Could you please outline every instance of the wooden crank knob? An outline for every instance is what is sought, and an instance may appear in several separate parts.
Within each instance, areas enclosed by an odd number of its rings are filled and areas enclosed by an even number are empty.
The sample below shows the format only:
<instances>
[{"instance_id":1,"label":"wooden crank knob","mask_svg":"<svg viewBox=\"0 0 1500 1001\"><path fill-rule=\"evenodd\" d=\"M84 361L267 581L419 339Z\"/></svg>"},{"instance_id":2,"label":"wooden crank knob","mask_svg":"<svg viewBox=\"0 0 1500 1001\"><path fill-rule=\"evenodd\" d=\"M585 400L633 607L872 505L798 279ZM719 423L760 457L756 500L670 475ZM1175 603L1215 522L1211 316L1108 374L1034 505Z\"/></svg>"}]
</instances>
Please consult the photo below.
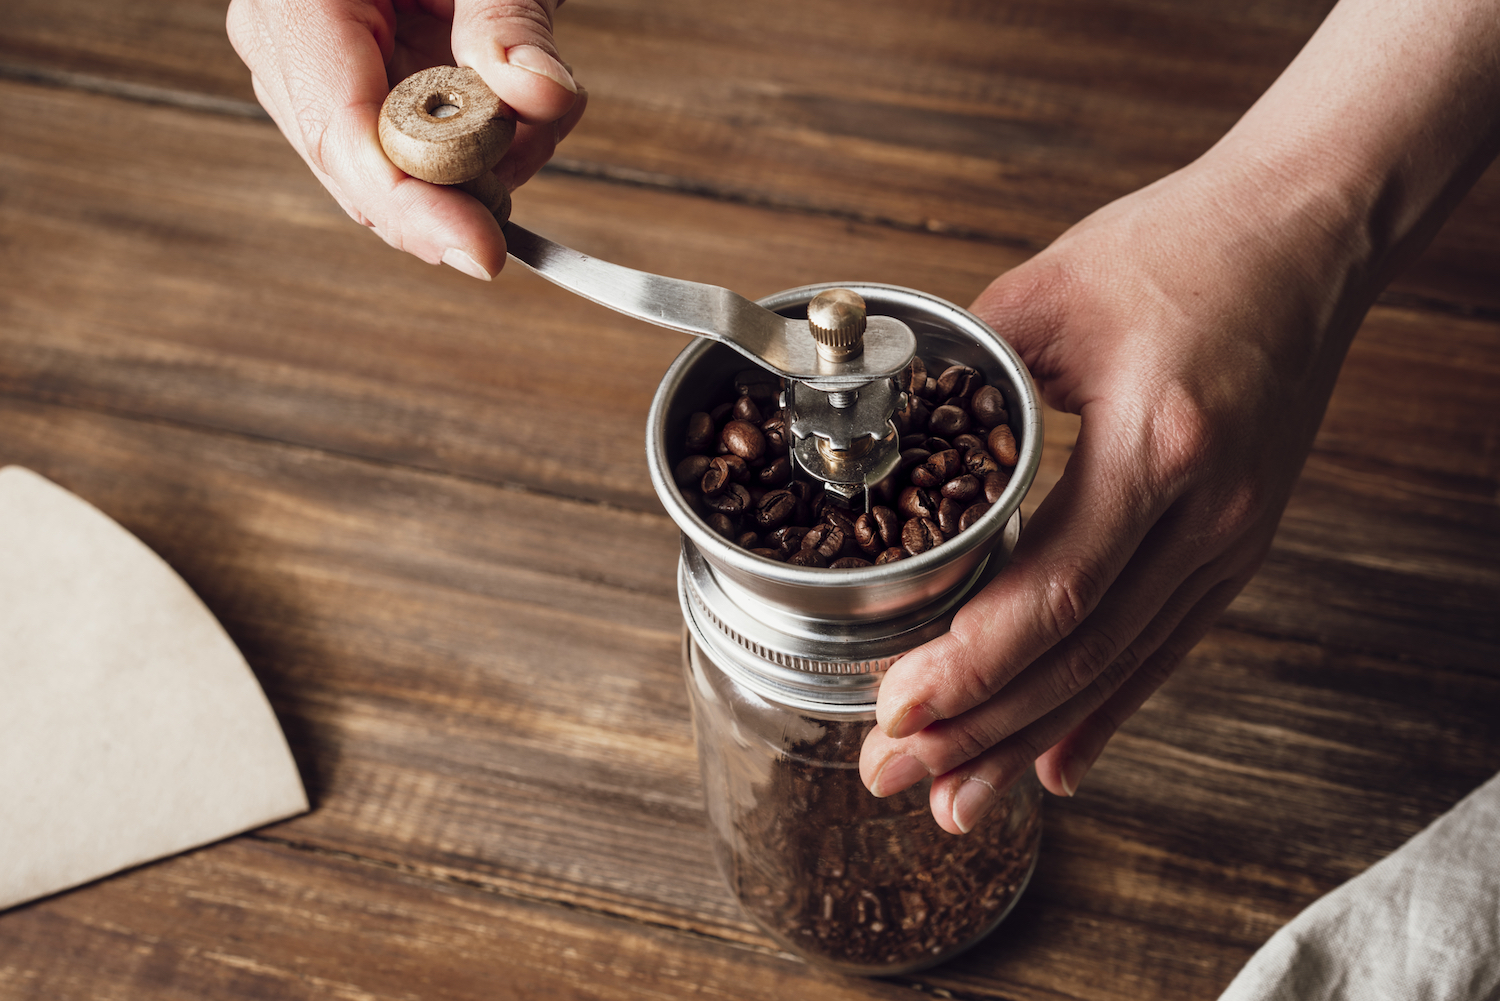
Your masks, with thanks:
<instances>
[{"instance_id":1,"label":"wooden crank knob","mask_svg":"<svg viewBox=\"0 0 1500 1001\"><path fill-rule=\"evenodd\" d=\"M489 89L474 69L439 65L407 77L390 92L381 109L378 129L380 142L390 160L409 175L434 183L454 186L482 178L500 161L516 132L512 110Z\"/></svg>"}]
</instances>

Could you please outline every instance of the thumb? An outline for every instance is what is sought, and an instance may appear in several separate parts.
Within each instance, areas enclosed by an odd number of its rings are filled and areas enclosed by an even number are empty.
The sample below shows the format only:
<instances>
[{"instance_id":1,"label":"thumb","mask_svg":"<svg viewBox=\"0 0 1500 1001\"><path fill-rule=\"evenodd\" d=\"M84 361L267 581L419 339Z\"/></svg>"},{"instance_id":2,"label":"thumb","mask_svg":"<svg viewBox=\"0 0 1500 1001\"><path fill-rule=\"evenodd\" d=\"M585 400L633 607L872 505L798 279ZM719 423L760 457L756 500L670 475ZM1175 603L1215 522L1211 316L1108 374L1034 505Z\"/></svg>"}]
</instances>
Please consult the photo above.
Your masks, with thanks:
<instances>
[{"instance_id":1,"label":"thumb","mask_svg":"<svg viewBox=\"0 0 1500 1001\"><path fill-rule=\"evenodd\" d=\"M557 4L552 0L456 0L451 46L457 65L474 68L497 96L514 110L521 121L532 124L555 122L568 112L578 98L578 87L560 59L552 37L552 17Z\"/></svg>"},{"instance_id":2,"label":"thumb","mask_svg":"<svg viewBox=\"0 0 1500 1001\"><path fill-rule=\"evenodd\" d=\"M1069 305L1077 299L1076 290L1080 282L1067 265L1058 260L1050 249L998 277L971 303L970 310L1004 338L1019 354L1038 383L1045 384L1058 376L1057 337L1067 322Z\"/></svg>"}]
</instances>

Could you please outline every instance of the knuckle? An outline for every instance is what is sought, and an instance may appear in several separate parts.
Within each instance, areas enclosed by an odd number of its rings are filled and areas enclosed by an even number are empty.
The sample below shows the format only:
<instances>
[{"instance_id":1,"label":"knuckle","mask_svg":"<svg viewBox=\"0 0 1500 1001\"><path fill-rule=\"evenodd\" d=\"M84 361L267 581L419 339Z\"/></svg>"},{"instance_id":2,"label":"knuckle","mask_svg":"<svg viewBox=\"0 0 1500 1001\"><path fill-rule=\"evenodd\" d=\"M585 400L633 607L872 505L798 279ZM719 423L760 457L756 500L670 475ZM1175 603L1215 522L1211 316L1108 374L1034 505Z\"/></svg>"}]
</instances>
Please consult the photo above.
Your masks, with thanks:
<instances>
[{"instance_id":1,"label":"knuckle","mask_svg":"<svg viewBox=\"0 0 1500 1001\"><path fill-rule=\"evenodd\" d=\"M1055 643L1072 634L1083 622L1102 596L1104 589L1102 577L1096 568L1081 563L1062 569L1047 581L1043 601L1044 625Z\"/></svg>"},{"instance_id":2,"label":"knuckle","mask_svg":"<svg viewBox=\"0 0 1500 1001\"><path fill-rule=\"evenodd\" d=\"M1118 650L1114 640L1099 630L1092 628L1085 628L1076 632L1070 639L1067 650L1063 652L1054 675L1053 702L1061 704L1096 684L1101 675L1109 670Z\"/></svg>"}]
</instances>

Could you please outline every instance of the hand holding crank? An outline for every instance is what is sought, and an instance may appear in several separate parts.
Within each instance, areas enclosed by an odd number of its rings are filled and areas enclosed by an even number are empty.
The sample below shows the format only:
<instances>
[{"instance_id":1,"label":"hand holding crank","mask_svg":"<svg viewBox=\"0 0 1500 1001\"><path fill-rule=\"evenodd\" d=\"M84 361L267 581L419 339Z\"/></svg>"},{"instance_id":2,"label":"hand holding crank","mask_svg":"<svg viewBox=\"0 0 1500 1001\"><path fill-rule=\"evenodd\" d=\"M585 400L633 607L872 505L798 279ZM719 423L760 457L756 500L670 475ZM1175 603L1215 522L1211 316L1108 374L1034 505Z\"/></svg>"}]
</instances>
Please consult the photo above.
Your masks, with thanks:
<instances>
[{"instance_id":1,"label":"hand holding crank","mask_svg":"<svg viewBox=\"0 0 1500 1001\"><path fill-rule=\"evenodd\" d=\"M876 795L891 795L932 774L931 809L939 825L964 833L1033 761L1045 787L1070 796L1115 731L1167 677L1261 563L1319 423L1349 342L1378 291L1425 243L1500 147L1500 1L1424 0L1396 7L1373 0L1343 0L1281 78L1226 137L1194 164L1093 214L1037 257L996 280L971 308L1017 348L1052 406L1082 415L1080 438L1063 476L1024 532L1010 566L958 614L949 633L907 655L888 672L879 694L878 725L862 748L861 775Z\"/></svg>"},{"instance_id":2,"label":"hand holding crank","mask_svg":"<svg viewBox=\"0 0 1500 1001\"><path fill-rule=\"evenodd\" d=\"M582 116L588 98L559 58L552 36L553 0L394 0L232 0L228 13L228 36L252 73L256 95L291 144L351 217L376 231L388 243L431 263L445 263L484 281L500 271L505 259L505 241L489 208L463 191L418 180L391 164L377 139L377 117L391 85L424 68L455 63L472 68L515 117L514 138L486 187L490 202L532 177Z\"/></svg>"}]
</instances>

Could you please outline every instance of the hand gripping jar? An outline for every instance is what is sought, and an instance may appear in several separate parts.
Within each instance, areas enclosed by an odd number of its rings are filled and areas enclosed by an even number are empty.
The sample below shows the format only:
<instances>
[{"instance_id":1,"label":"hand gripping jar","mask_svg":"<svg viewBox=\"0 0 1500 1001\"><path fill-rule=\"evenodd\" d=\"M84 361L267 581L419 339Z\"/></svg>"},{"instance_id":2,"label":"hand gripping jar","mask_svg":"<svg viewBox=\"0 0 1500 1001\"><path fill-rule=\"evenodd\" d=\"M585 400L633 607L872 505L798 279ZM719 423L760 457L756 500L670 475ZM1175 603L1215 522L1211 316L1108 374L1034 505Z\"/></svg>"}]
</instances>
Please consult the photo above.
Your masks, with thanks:
<instances>
[{"instance_id":1,"label":"hand gripping jar","mask_svg":"<svg viewBox=\"0 0 1500 1001\"><path fill-rule=\"evenodd\" d=\"M955 611L1003 568L1019 532L1019 506L1036 473L1041 445L1041 417L1029 375L1014 351L971 313L918 291L874 283L795 288L760 300L760 304L789 317L805 317L808 300L829 287L852 289L865 299L870 315L892 316L910 326L929 370L958 362L978 369L1004 394L1020 456L1004 494L973 526L937 548L897 562L850 570L795 566L756 556L713 531L677 490L672 473L683 456L688 418L732 398L746 359L723 344L696 340L674 361L655 397L648 423L648 462L655 490L683 534L678 579L684 622L683 659L709 816L723 875L747 912L783 947L824 966L855 974L888 975L910 972L946 960L991 933L1017 901L1035 864L1040 836L1040 786L1029 773L967 835L950 836L934 823L928 805L930 780L883 800L864 788L857 768L862 741L873 725L880 678L899 655L946 631Z\"/></svg>"}]
</instances>

